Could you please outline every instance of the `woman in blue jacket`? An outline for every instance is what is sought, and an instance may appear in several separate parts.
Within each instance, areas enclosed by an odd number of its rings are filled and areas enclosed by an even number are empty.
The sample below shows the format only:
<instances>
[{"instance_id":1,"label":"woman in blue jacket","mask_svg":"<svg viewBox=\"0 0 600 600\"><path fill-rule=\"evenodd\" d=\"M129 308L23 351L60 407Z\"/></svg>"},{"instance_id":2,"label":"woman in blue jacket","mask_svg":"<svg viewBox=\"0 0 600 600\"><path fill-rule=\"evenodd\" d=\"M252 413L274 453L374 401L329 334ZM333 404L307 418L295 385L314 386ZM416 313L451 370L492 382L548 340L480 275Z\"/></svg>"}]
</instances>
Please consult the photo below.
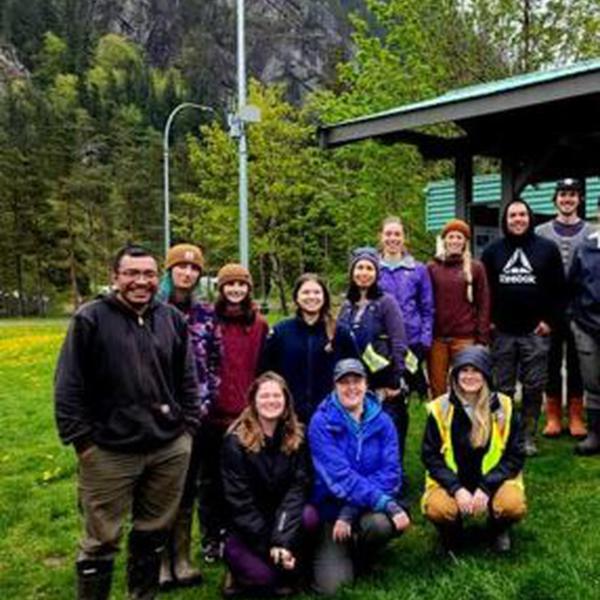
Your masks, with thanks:
<instances>
[{"instance_id":1,"label":"woman in blue jacket","mask_svg":"<svg viewBox=\"0 0 600 600\"><path fill-rule=\"evenodd\" d=\"M354 581L355 573L354 557L360 555L362 564L393 537L406 529L410 523L409 517L399 498L402 477L399 460L396 431L390 417L382 411L380 403L372 392L367 391L367 375L363 365L358 359L345 359L338 362L334 371L335 389L319 406L310 423L308 435L315 473L312 501L317 509L322 523L322 529L314 560L314 588L319 593L334 594L341 585Z\"/></svg>"},{"instance_id":2,"label":"woman in blue jacket","mask_svg":"<svg viewBox=\"0 0 600 600\"><path fill-rule=\"evenodd\" d=\"M281 375L286 381L294 399L295 410L301 422L308 423L317 406L331 390L334 363L341 358L357 356L350 336L344 331L334 338L335 328L335 320L331 314L330 294L323 280L317 274L307 273L300 276L296 281L293 292L293 300L297 308L296 316L282 321L273 328L267 339L262 360L262 371L273 371Z\"/></svg>"}]
</instances>

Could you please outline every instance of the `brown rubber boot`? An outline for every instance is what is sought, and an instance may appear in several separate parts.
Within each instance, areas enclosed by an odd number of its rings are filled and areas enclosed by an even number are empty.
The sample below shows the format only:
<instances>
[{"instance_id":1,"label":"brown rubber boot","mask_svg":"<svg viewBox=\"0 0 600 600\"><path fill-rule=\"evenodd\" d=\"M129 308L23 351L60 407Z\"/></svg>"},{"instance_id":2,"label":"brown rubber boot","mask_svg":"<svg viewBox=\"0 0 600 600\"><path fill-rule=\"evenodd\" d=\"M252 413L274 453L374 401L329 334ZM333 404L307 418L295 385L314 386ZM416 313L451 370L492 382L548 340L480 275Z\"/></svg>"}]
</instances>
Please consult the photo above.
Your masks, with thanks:
<instances>
[{"instance_id":1,"label":"brown rubber boot","mask_svg":"<svg viewBox=\"0 0 600 600\"><path fill-rule=\"evenodd\" d=\"M568 402L569 418L569 431L571 436L580 439L586 437L587 433L587 429L583 417L584 408L583 407L583 397L570 397Z\"/></svg>"},{"instance_id":2,"label":"brown rubber boot","mask_svg":"<svg viewBox=\"0 0 600 600\"><path fill-rule=\"evenodd\" d=\"M560 396L555 396L547 395L546 398L546 408L545 406L547 422L542 434L546 437L556 437L560 436L562 428L561 420L562 416L562 404Z\"/></svg>"},{"instance_id":3,"label":"brown rubber boot","mask_svg":"<svg viewBox=\"0 0 600 600\"><path fill-rule=\"evenodd\" d=\"M174 551L173 566L173 574L175 578L177 586L186 587L199 585L203 579L200 571L191 564L190 552L191 540L192 510L180 509L175 521L173 528L173 547Z\"/></svg>"}]
</instances>

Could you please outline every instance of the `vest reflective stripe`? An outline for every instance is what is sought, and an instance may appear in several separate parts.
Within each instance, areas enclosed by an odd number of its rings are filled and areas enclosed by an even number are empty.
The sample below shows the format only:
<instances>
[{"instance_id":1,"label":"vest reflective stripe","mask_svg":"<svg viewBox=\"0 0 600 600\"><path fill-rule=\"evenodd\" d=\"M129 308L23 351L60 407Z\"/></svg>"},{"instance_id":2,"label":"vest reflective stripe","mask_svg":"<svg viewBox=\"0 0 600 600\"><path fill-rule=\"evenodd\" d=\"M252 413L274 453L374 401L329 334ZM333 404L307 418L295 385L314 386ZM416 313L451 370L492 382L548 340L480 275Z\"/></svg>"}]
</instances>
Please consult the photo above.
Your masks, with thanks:
<instances>
[{"instance_id":1,"label":"vest reflective stripe","mask_svg":"<svg viewBox=\"0 0 600 600\"><path fill-rule=\"evenodd\" d=\"M512 415L512 403L509 397L499 393L500 408L492 414L492 424L489 447L482 460L482 471L484 475L488 473L499 463L506 445L510 432L510 426ZM434 418L438 427L442 443L440 451L443 455L447 466L454 472L458 471L452 445L451 430L454 413L454 405L450 402L447 394L431 402L430 413Z\"/></svg>"}]
</instances>

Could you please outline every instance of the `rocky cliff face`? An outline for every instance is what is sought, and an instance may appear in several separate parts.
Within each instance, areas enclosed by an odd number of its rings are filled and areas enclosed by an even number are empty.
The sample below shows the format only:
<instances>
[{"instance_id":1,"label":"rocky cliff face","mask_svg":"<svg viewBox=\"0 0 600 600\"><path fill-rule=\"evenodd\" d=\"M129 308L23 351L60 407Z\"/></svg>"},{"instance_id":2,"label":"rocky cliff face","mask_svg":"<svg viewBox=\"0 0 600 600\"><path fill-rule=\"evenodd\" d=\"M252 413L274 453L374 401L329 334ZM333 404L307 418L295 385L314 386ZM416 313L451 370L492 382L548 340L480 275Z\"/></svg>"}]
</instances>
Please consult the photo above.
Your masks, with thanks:
<instances>
[{"instance_id":1,"label":"rocky cliff face","mask_svg":"<svg viewBox=\"0 0 600 600\"><path fill-rule=\"evenodd\" d=\"M145 47L151 62L156 65L180 64L202 86L216 86L216 95L225 98L234 89L236 73L236 0L95 0L92 7L92 16L96 29L102 32L116 32L126 36ZM314 89L332 77L334 64L351 52L348 12L352 9L361 8L364 3L358 0L246 0L246 45L248 74L267 83L285 81L288 85L289 95L292 100L299 100L306 92Z\"/></svg>"}]
</instances>

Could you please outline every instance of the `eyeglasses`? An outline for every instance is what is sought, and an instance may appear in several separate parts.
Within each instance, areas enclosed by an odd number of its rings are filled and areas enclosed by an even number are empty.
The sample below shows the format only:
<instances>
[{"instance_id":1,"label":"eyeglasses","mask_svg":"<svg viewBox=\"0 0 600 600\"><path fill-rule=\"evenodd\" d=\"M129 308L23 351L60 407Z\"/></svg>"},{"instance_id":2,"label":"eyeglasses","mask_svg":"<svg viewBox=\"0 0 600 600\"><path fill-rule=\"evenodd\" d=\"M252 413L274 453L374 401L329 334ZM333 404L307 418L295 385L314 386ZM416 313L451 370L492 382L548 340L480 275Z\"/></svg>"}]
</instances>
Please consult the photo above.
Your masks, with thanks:
<instances>
[{"instance_id":1,"label":"eyeglasses","mask_svg":"<svg viewBox=\"0 0 600 600\"><path fill-rule=\"evenodd\" d=\"M152 280L157 279L158 275L157 271L151 270L146 270L142 271L134 269L119 270L119 274L128 279L137 280L143 279Z\"/></svg>"}]
</instances>

